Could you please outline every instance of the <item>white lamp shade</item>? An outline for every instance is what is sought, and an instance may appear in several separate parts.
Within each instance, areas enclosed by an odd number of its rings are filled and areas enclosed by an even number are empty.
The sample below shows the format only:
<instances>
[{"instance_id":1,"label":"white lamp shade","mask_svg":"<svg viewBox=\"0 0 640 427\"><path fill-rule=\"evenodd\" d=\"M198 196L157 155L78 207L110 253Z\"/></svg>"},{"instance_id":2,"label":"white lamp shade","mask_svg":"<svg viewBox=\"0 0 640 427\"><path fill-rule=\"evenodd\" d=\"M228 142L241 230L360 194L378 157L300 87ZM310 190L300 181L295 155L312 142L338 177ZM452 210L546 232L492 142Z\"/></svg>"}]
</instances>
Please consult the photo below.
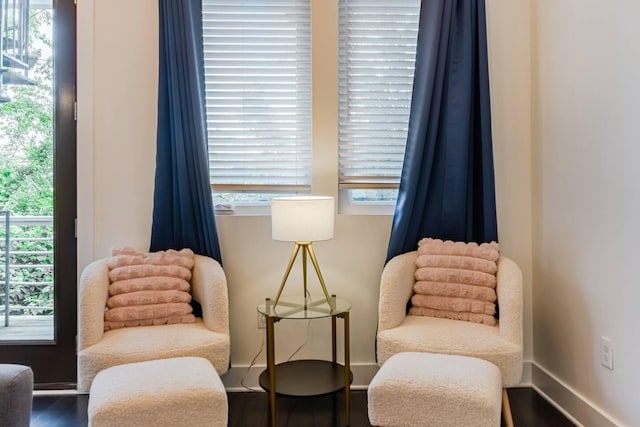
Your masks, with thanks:
<instances>
[{"instance_id":1,"label":"white lamp shade","mask_svg":"<svg viewBox=\"0 0 640 427\"><path fill-rule=\"evenodd\" d=\"M326 196L299 196L295 197L280 197L271 199L272 239L281 241L302 242L307 242L327 240L333 238L334 230L334 198Z\"/></svg>"}]
</instances>

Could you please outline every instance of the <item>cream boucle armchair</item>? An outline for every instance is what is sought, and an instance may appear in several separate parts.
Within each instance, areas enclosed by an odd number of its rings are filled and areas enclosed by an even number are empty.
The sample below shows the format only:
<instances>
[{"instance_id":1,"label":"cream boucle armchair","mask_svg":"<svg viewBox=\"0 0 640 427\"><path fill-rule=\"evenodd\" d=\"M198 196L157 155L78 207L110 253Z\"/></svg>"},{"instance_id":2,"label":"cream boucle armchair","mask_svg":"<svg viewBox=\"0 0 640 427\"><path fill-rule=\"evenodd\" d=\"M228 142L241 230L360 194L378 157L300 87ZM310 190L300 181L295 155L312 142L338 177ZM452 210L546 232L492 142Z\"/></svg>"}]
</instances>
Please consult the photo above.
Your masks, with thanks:
<instances>
[{"instance_id":1,"label":"cream boucle armchair","mask_svg":"<svg viewBox=\"0 0 640 427\"><path fill-rule=\"evenodd\" d=\"M84 269L80 279L78 299L78 382L77 387L79 392L88 392L95 376L102 370L112 366L135 362L184 356L194 356L206 358L212 363L218 374L222 374L228 370L230 351L230 342L228 316L228 300L226 276L220 264L212 258L196 255L192 272L191 287L191 295L202 307L202 318L196 318L196 323L130 327L104 331L104 312L108 295L109 279L108 274L107 259L95 261Z\"/></svg>"},{"instance_id":2,"label":"cream boucle armchair","mask_svg":"<svg viewBox=\"0 0 640 427\"><path fill-rule=\"evenodd\" d=\"M403 352L424 352L468 356L486 360L496 365L501 370L503 387L507 388L517 384L521 381L523 358L522 321L522 305L523 295L521 270L516 263L504 256L498 259L497 286L496 290L499 309L499 320L497 326L492 326L464 321L422 316L407 315L406 310L407 304L413 293L415 263L417 252L413 251L396 256L387 263L381 276L377 341L377 359L379 367L393 354ZM505 418L510 418L507 395L503 391Z\"/></svg>"}]
</instances>

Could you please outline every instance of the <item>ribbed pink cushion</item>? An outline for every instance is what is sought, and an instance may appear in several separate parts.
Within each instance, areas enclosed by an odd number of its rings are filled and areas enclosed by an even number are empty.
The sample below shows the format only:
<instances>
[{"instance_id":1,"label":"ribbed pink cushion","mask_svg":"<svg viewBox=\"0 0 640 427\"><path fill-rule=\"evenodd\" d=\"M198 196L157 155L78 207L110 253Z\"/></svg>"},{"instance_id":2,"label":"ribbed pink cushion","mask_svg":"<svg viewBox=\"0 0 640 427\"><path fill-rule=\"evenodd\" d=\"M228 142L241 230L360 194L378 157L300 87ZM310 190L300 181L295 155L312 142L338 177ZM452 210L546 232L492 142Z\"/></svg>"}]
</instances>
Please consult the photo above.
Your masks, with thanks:
<instances>
[{"instance_id":1,"label":"ribbed pink cushion","mask_svg":"<svg viewBox=\"0 0 640 427\"><path fill-rule=\"evenodd\" d=\"M192 323L196 320L192 313L190 289L191 270L194 263L194 253L190 249L161 251L150 253L140 253L131 248L117 248L112 251L112 258L108 261L110 283L104 326L105 330L136 326L144 326L177 323Z\"/></svg>"},{"instance_id":2,"label":"ribbed pink cushion","mask_svg":"<svg viewBox=\"0 0 640 427\"><path fill-rule=\"evenodd\" d=\"M445 241L438 239L424 238L419 242L416 263L414 294L411 299L410 314L463 320L492 325L496 324L495 313L497 260L499 256L499 245L495 242L478 244L461 242Z\"/></svg>"}]
</instances>

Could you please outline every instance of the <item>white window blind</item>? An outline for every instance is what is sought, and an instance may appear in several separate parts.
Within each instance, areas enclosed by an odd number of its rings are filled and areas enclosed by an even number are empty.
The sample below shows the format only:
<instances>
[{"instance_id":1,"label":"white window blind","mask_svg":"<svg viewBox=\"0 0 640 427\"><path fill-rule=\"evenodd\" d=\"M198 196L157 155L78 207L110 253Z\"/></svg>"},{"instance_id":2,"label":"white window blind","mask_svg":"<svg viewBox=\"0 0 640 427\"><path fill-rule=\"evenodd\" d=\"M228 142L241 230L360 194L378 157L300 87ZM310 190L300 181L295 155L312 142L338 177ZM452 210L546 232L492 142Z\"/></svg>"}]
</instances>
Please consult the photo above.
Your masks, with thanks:
<instances>
[{"instance_id":1,"label":"white window blind","mask_svg":"<svg viewBox=\"0 0 640 427\"><path fill-rule=\"evenodd\" d=\"M303 192L310 188L311 142L311 58L310 5L308 0L203 0L203 28L209 158L211 183L214 191L232 192Z\"/></svg>"},{"instance_id":2,"label":"white window blind","mask_svg":"<svg viewBox=\"0 0 640 427\"><path fill-rule=\"evenodd\" d=\"M339 15L339 179L340 189L390 189L398 187L406 142L414 69L420 5L420 0L340 0Z\"/></svg>"}]
</instances>

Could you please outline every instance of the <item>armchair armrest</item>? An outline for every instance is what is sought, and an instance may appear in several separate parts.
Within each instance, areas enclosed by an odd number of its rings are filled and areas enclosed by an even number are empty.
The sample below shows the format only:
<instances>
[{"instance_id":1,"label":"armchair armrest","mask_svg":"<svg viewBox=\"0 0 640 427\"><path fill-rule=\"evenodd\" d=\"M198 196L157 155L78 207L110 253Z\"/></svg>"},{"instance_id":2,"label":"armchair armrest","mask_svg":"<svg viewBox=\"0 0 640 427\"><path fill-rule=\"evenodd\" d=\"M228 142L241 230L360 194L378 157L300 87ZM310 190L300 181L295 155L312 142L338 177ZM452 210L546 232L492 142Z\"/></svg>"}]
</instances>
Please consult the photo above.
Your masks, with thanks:
<instances>
[{"instance_id":1,"label":"armchair armrest","mask_svg":"<svg viewBox=\"0 0 640 427\"><path fill-rule=\"evenodd\" d=\"M227 283L226 276L220 264L212 258L200 255L195 255L194 260L194 266L192 271L191 290L192 297L202 305L203 320L205 324L210 330L227 335L229 335L229 324L228 320L229 316Z\"/></svg>"},{"instance_id":2,"label":"armchair armrest","mask_svg":"<svg viewBox=\"0 0 640 427\"><path fill-rule=\"evenodd\" d=\"M391 259L385 266L381 275L379 304L378 313L378 332L399 326L406 316L406 306L413 292L413 286L415 282L415 262L417 255L417 251L412 251L397 256Z\"/></svg>"},{"instance_id":3,"label":"armchair armrest","mask_svg":"<svg viewBox=\"0 0 640 427\"><path fill-rule=\"evenodd\" d=\"M518 345L522 345L523 340L522 336L523 308L523 283L522 272L516 263L509 258L501 256L498 260L497 285L496 290L499 307L499 332L502 337Z\"/></svg>"},{"instance_id":4,"label":"armchair armrest","mask_svg":"<svg viewBox=\"0 0 640 427\"><path fill-rule=\"evenodd\" d=\"M104 312L109 290L109 272L107 264L107 258L90 263L83 271L80 278L78 293L78 322L77 326L78 330L77 350L80 351L96 343L103 337L104 331Z\"/></svg>"}]
</instances>

